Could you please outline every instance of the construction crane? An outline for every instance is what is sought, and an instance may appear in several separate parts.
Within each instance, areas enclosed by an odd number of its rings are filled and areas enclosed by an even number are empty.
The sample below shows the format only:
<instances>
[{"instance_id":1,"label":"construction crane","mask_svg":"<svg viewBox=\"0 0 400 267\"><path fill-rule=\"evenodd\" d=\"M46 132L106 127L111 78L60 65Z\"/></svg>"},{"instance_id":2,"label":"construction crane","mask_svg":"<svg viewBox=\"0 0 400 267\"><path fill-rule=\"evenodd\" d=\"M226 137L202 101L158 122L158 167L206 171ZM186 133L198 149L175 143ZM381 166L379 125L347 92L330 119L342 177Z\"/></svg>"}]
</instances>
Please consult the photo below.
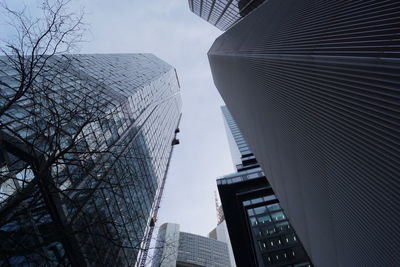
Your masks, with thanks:
<instances>
[{"instance_id":1,"label":"construction crane","mask_svg":"<svg viewBox=\"0 0 400 267\"><path fill-rule=\"evenodd\" d=\"M149 222L142 246L142 252L139 256L138 260L139 264L137 266L141 267L145 267L146 266L147 258L149 251L152 237L155 226L157 220L158 212L163 194L164 189L167 175L167 172L166 172L161 182L161 184L157 193L151 217L149 221ZM176 134L180 132L178 127L175 131L175 137L173 141L172 142L172 146L179 144L179 139L176 139ZM167 170L168 170L170 162L171 157L169 157L167 165ZM172 152L173 148L171 151L171 155L173 153Z\"/></svg>"}]
</instances>

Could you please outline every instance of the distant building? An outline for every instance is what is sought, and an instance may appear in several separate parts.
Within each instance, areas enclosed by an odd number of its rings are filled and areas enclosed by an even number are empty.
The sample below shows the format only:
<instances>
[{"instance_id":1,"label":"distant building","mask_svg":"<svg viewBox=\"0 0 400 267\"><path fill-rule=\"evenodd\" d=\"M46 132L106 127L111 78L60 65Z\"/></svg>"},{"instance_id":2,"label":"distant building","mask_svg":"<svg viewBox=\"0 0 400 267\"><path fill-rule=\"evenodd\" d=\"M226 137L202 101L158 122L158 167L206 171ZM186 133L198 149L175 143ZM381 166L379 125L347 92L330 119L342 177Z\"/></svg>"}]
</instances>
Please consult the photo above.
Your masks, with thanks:
<instances>
[{"instance_id":1,"label":"distant building","mask_svg":"<svg viewBox=\"0 0 400 267\"><path fill-rule=\"evenodd\" d=\"M2 117L0 135L0 266L134 266L145 231L151 221L154 199L160 195L159 186L165 181L181 114L181 103L177 74L173 67L151 54L96 54L92 55L74 55L67 61L61 56L51 57L48 69L36 79L38 92L50 96L41 102L34 102L35 98L23 97ZM6 57L0 57L0 80L9 82L14 79L15 72ZM50 166L42 165L50 157L68 145L72 147ZM10 89L1 87L0 101L4 99ZM54 128L58 131L57 139L62 140L56 144ZM69 112L78 112L78 114L62 117ZM79 142L68 142L75 137ZM47 84L46 91L42 90L43 84ZM69 64L66 69L64 62Z\"/></svg>"},{"instance_id":2,"label":"distant building","mask_svg":"<svg viewBox=\"0 0 400 267\"><path fill-rule=\"evenodd\" d=\"M242 267L265 266L278 267L283 266L310 267L311 263L303 247L280 204L269 183L231 115L226 107L222 107L223 115L233 159L237 172L222 177L217 180L218 188L231 243L237 266Z\"/></svg>"},{"instance_id":3,"label":"distant building","mask_svg":"<svg viewBox=\"0 0 400 267\"><path fill-rule=\"evenodd\" d=\"M157 239L155 255L152 263L152 267L170 267L174 266L181 267L230 267L229 254L227 244L223 242L213 239L189 233L180 232L178 224L166 223L160 226Z\"/></svg>"},{"instance_id":4,"label":"distant building","mask_svg":"<svg viewBox=\"0 0 400 267\"><path fill-rule=\"evenodd\" d=\"M190 10L194 13L218 28L224 31L230 28L238 22L256 8L266 0L235 0L231 1L223 0L188 0Z\"/></svg>"},{"instance_id":5,"label":"distant building","mask_svg":"<svg viewBox=\"0 0 400 267\"><path fill-rule=\"evenodd\" d=\"M212 230L208 235L209 238L215 239L219 241L221 241L227 244L228 248L229 256L231 267L236 267L235 259L234 256L230 241L229 234L227 228L225 219L217 225L217 227ZM222 210L222 205L221 208Z\"/></svg>"}]
</instances>

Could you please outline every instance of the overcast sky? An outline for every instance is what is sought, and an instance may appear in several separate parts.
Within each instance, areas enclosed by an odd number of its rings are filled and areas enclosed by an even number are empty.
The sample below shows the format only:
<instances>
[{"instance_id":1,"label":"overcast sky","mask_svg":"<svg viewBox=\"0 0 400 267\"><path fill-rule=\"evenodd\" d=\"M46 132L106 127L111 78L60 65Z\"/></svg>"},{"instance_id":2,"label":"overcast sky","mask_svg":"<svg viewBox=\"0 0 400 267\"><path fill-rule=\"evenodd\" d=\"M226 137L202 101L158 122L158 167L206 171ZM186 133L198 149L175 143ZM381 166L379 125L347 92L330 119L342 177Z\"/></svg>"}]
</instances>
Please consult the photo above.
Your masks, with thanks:
<instances>
[{"instance_id":1,"label":"overcast sky","mask_svg":"<svg viewBox=\"0 0 400 267\"><path fill-rule=\"evenodd\" d=\"M216 177L232 172L233 168L221 113L220 108L223 102L213 83L207 56L207 52L216 37L222 34L219 30L190 12L187 0L74 0L74 9L83 6L87 14L85 19L89 26L90 31L79 52L84 53L153 53L176 68L181 86L181 93L183 101L182 117L179 138L182 144L175 146L159 215L158 226L165 222L180 223L182 231L205 235L216 226L216 212L214 200L214 192L216 188ZM37 6L40 1L29 0L21 1L13 1L7 0L8 4L15 8L25 2L30 6L30 11L35 12L33 6ZM4 21L0 19L0 31L6 38L8 29L3 25Z\"/></svg>"},{"instance_id":2,"label":"overcast sky","mask_svg":"<svg viewBox=\"0 0 400 267\"><path fill-rule=\"evenodd\" d=\"M182 118L179 137L181 144L175 147L159 215L158 226L165 222L172 222L181 224L180 230L205 235L216 226L216 214L214 202L214 190L216 190L216 177L232 172L233 168L221 113L220 108L223 102L213 83L206 53L217 36L221 34L219 30L190 12L187 0L113 0L86 0L81 2L87 11L86 21L90 24L91 32L89 41L83 45L81 53L131 53L150 52L174 66L177 70L181 85L181 92L183 100Z\"/></svg>"}]
</instances>

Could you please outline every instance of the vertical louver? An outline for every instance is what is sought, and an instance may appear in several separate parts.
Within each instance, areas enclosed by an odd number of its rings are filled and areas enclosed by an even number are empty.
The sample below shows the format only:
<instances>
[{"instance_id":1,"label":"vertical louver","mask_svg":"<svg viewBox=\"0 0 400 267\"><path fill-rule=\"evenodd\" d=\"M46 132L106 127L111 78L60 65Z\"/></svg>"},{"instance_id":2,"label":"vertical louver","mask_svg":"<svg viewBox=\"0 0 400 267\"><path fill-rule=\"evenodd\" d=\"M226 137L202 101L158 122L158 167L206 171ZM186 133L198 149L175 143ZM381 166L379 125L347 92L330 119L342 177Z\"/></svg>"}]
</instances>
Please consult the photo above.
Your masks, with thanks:
<instances>
[{"instance_id":1,"label":"vertical louver","mask_svg":"<svg viewBox=\"0 0 400 267\"><path fill-rule=\"evenodd\" d=\"M400 1L340 1L270 0L250 14L216 40L209 53L209 57L215 83L272 185L299 236L316 266L397 266L400 261L400 236L398 232L400 213Z\"/></svg>"}]
</instances>

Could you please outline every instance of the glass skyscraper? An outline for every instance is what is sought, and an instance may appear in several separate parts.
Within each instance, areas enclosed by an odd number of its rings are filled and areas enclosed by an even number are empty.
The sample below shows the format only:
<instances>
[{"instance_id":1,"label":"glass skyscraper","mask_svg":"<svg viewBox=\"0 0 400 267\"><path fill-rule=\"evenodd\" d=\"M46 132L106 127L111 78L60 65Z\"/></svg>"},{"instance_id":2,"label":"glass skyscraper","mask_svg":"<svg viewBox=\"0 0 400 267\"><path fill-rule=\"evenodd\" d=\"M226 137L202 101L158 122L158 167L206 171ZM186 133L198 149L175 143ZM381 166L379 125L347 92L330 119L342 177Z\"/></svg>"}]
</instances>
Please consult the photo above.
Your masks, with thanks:
<instances>
[{"instance_id":1,"label":"glass skyscraper","mask_svg":"<svg viewBox=\"0 0 400 267\"><path fill-rule=\"evenodd\" d=\"M266 0L235 0L231 1L225 0L188 0L190 10L194 13L218 28L224 31L230 28L255 9Z\"/></svg>"},{"instance_id":2,"label":"glass skyscraper","mask_svg":"<svg viewBox=\"0 0 400 267\"><path fill-rule=\"evenodd\" d=\"M141 247L145 231L151 221L154 199L160 195L159 186L165 180L173 145L177 143L176 135L180 118L181 103L178 78L174 68L151 54L97 54L52 57L36 79L31 89L11 107L1 118L0 154L1 164L0 197L0 265L103 266L133 266ZM10 63L3 56L0 60L0 76L2 80L17 85L18 78ZM2 103L7 100L7 93L1 92ZM9 89L11 96L13 87Z\"/></svg>"},{"instance_id":3,"label":"glass skyscraper","mask_svg":"<svg viewBox=\"0 0 400 267\"><path fill-rule=\"evenodd\" d=\"M282 266L307 267L311 266L308 257L278 200L253 154L228 109L224 106L222 110L233 160L237 172L218 178L217 183L225 218L237 266Z\"/></svg>"}]
</instances>

